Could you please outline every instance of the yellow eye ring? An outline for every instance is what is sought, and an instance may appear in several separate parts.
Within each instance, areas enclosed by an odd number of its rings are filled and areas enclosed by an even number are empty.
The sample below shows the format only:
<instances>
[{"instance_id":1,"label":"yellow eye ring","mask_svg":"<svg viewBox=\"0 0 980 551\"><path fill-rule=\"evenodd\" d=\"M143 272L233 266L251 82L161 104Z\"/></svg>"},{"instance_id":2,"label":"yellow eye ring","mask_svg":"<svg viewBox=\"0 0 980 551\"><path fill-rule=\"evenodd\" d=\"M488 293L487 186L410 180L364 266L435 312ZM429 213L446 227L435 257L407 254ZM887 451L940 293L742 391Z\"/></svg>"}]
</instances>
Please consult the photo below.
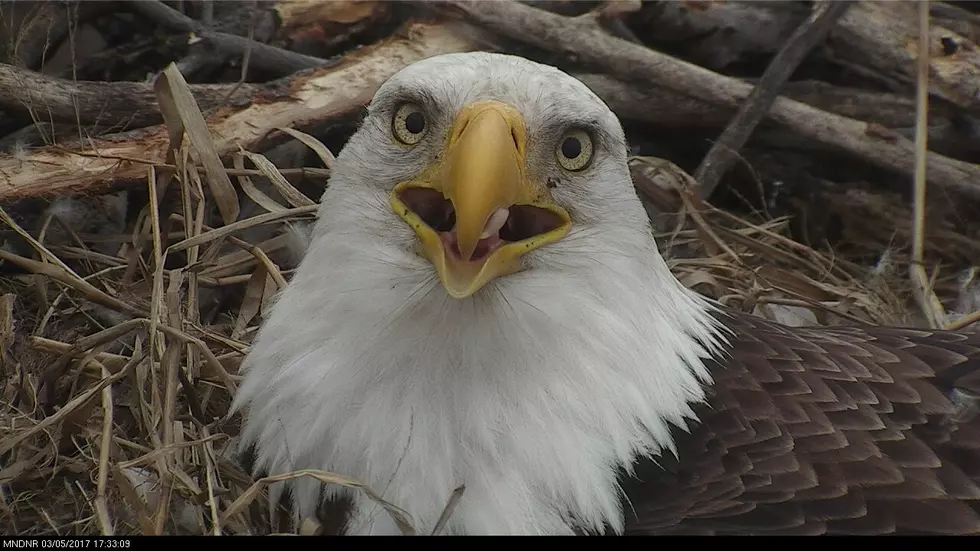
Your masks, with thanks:
<instances>
[{"instance_id":1,"label":"yellow eye ring","mask_svg":"<svg viewBox=\"0 0 980 551\"><path fill-rule=\"evenodd\" d=\"M579 171L585 169L589 164L592 159L594 150L591 138L586 131L579 129L574 129L565 133L560 141L556 150L556 156L559 164L565 169L569 171Z\"/></svg>"},{"instance_id":2,"label":"yellow eye ring","mask_svg":"<svg viewBox=\"0 0 980 551\"><path fill-rule=\"evenodd\" d=\"M415 145L424 137L428 129L428 125L423 111L419 106L409 103L401 106L396 110L392 123L392 132L397 140L407 145Z\"/></svg>"}]
</instances>

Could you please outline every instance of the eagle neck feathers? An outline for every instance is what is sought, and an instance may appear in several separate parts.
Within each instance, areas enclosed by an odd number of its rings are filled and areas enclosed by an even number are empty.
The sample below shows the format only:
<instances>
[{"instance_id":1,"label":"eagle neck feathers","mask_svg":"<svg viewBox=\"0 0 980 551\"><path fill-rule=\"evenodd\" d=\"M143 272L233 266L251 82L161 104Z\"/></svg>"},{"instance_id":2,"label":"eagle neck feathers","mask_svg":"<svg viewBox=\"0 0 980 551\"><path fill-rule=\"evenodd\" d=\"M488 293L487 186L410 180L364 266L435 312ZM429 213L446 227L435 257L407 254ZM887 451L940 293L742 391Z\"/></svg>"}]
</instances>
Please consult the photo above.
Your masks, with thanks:
<instances>
[{"instance_id":1,"label":"eagle neck feathers","mask_svg":"<svg viewBox=\"0 0 980 551\"><path fill-rule=\"evenodd\" d=\"M438 284L428 263L415 253L410 228L391 228L381 206L384 197L336 184L324 195L321 215L306 257L258 335L243 369L252 373L240 387L236 403L250 403L242 439L257 443L256 468L274 474L302 469L320 469L355 477L410 514L419 532L431 531L456 487L466 485L445 533L566 533L623 529L622 501L616 474L638 456L672 449L671 427L686 427L710 380L704 362L725 340L706 303L671 277L651 235L609 227L607 231L574 233L530 258L531 269L494 282L469 300L450 299ZM348 532L374 534L399 533L389 516L360 493L328 486L326 496L349 495L354 501ZM304 477L288 484L297 516L312 516L320 500L320 484ZM362 224L377 223L386 240L359 239L346 228L354 217Z\"/></svg>"}]
</instances>

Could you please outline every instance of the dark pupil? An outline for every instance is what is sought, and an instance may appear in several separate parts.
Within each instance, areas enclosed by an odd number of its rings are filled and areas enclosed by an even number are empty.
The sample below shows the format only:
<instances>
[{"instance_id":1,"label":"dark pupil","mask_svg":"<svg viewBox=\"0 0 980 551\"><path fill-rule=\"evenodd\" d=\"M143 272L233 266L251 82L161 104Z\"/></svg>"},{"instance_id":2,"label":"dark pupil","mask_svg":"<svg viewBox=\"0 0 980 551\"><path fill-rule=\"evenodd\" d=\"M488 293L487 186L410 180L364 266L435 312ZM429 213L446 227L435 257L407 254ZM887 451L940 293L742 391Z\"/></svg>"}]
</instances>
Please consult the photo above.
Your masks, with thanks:
<instances>
[{"instance_id":1,"label":"dark pupil","mask_svg":"<svg viewBox=\"0 0 980 551\"><path fill-rule=\"evenodd\" d=\"M420 134L425 128L425 119L421 112L417 111L414 111L407 116L405 120L405 127L407 131L413 134Z\"/></svg>"},{"instance_id":2,"label":"dark pupil","mask_svg":"<svg viewBox=\"0 0 980 551\"><path fill-rule=\"evenodd\" d=\"M564 140L561 147L561 151L564 157L571 159L575 159L580 155L582 148L580 141L576 138L570 137Z\"/></svg>"}]
</instances>

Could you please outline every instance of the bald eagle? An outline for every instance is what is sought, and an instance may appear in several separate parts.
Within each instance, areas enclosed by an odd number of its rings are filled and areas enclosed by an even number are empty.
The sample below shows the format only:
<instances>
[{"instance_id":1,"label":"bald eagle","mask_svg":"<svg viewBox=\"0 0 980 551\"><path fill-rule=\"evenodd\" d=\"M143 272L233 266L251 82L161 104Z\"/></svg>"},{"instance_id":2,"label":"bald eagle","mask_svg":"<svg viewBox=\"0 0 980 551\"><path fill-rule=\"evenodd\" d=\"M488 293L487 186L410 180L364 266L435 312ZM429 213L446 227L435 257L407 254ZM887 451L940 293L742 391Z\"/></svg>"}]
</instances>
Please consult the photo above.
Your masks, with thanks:
<instances>
[{"instance_id":1,"label":"bald eagle","mask_svg":"<svg viewBox=\"0 0 980 551\"><path fill-rule=\"evenodd\" d=\"M625 135L614 113L582 83L556 68L505 54L466 53L431 57L396 72L376 93L361 124L337 158L305 256L250 346L233 410L244 412L242 439L254 452L255 472L277 474L312 468L354 477L409 513L419 533L433 529L455 489L465 488L442 534L797 534L980 533L980 424L974 415L980 390L980 336L931 330L867 327L790 328L723 307L682 286L665 265L629 173ZM343 534L398 534L393 518L363 494L301 476L284 487L297 519L315 517L326 503L343 503Z\"/></svg>"}]
</instances>

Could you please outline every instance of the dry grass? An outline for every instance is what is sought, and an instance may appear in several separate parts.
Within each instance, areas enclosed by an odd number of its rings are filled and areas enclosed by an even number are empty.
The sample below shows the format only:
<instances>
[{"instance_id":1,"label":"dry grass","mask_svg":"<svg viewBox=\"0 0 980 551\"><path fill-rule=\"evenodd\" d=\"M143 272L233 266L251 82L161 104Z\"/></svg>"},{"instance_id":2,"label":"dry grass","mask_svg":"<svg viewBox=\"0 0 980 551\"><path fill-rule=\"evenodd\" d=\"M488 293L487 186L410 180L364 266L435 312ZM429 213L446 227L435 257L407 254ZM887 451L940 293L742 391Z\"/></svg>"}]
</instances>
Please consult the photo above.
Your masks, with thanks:
<instances>
[{"instance_id":1,"label":"dry grass","mask_svg":"<svg viewBox=\"0 0 980 551\"><path fill-rule=\"evenodd\" d=\"M0 532L10 534L79 534L268 533L272 526L263 490L271 483L300 475L358 488L379 499L355 480L329 473L309 471L254 481L232 458L236 421L227 414L239 378L236 373L261 312L289 277L269 258L287 245L282 235L254 245L234 235L250 229L307 220L315 213L315 202L299 192L265 156L245 151L234 158L235 170L225 169L218 158L210 134L180 74L171 65L157 81L158 96L171 134L171 152L166 167L147 166L148 201L128 236L101 236L124 243L116 256L93 251L68 227L68 245L46 245L43 238L52 222L45 219L38 239L0 208L0 219L29 242L36 253L32 260L0 249L0 258L32 274L3 282L0 316L0 339L4 346L0 408ZM202 321L200 298L244 283L244 294L234 297L233 314ZM238 220L240 200L230 178L236 174L247 196L268 212ZM283 130L316 151L328 169L334 157L325 146L305 133ZM288 204L284 206L251 182L249 175L262 175ZM407 533L413 530L404 512L384 504ZM170 185L178 188L176 205L158 202ZM218 212L216 228L204 224L213 210ZM257 168L244 169L245 158Z\"/></svg>"},{"instance_id":2,"label":"dry grass","mask_svg":"<svg viewBox=\"0 0 980 551\"><path fill-rule=\"evenodd\" d=\"M114 255L94 251L68 229L65 244L47 245L43 235L22 229L3 211L0 217L31 242L36 254L30 259L0 250L0 257L30 274L0 282L0 376L0 532L7 534L266 534L274 530L265 490L270 483L294 476L312 476L324 482L347 485L377 496L352 479L329 473L307 471L255 481L229 454L239 427L228 411L239 378L237 371L265 307L291 275L276 262L287 242L278 229L312 217L316 207L263 155L245 151L233 159L234 169L225 168L217 157L211 137L178 72L170 68L158 79L158 92L171 137L169 168L147 165L147 203ZM881 215L892 225L852 236L852 241L882 256L875 264L813 249L786 237L787 220L761 217L748 220L687 198L670 231L658 236L672 269L684 283L727 304L766 315L809 312L807 323L924 324L912 306L907 240L896 244L895 217ZM933 265L960 264L946 234L942 241L924 243ZM231 288L230 300L217 316L202 316L202 298ZM945 271L932 284L947 303L956 298L960 284ZM333 157L324 145L307 135L289 129L287 133L316 151L329 170ZM266 212L237 221L239 200L233 178L247 197ZM273 236L255 244L240 236L248 230L271 225ZM387 507L406 532L412 528L403 510ZM265 176L275 193L263 192L248 175ZM907 207L889 202L886 206L911 219ZM677 169L653 161L656 171ZM245 169L245 158L257 168Z\"/></svg>"}]
</instances>

